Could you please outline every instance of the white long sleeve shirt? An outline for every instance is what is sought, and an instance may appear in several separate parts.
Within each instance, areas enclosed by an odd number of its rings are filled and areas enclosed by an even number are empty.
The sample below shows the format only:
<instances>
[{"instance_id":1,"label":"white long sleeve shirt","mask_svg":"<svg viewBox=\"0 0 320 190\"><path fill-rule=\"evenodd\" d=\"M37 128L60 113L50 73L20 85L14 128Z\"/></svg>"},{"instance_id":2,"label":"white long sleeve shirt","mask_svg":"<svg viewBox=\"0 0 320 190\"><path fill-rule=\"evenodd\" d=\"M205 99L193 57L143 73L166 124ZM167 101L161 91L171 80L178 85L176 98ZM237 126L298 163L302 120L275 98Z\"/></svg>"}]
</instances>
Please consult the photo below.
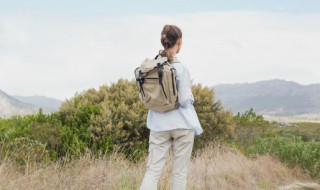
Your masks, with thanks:
<instances>
[{"instance_id":1,"label":"white long sleeve shirt","mask_svg":"<svg viewBox=\"0 0 320 190\"><path fill-rule=\"evenodd\" d=\"M196 134L196 135L200 135L203 131L197 115L193 105L194 99L192 92L191 87L190 75L188 70L175 56L172 65L176 70L177 72L177 79L178 99L180 106L179 108L171 111L165 112L159 112L151 110L148 111L147 122L147 126L150 130L155 131L164 131L182 128L183 129L194 129Z\"/></svg>"}]
</instances>

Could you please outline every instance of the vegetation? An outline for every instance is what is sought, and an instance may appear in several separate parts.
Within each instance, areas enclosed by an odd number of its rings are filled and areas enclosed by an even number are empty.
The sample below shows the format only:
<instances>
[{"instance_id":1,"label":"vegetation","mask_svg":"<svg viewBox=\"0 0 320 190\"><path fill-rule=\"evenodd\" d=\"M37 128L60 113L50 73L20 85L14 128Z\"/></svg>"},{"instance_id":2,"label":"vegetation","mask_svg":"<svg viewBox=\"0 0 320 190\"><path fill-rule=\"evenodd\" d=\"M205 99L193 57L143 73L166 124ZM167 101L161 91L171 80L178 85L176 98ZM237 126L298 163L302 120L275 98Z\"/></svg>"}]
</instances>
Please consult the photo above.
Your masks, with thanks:
<instances>
[{"instance_id":1,"label":"vegetation","mask_svg":"<svg viewBox=\"0 0 320 190\"><path fill-rule=\"evenodd\" d=\"M17 172L15 166L8 163L0 164L0 189L41 189L45 190L54 189L70 189L81 190L96 189L119 190L128 190L137 189L142 181L146 166L146 157L135 163L132 163L121 154L115 153L108 156L97 157L89 153L85 153L77 159L70 159L67 157L58 162L51 162L43 167L43 165L31 167L26 173ZM270 156L260 156L254 159L246 157L238 151L227 146L223 145L221 146L209 146L196 154L191 161L189 171L187 189L192 190L221 189L278 189L279 186L291 184L296 181L313 181L310 177L306 176L299 170L289 168L284 164L275 159ZM168 190L170 185L171 175L171 165L167 164L160 181L158 190ZM173 159L170 154L169 160Z\"/></svg>"},{"instance_id":2,"label":"vegetation","mask_svg":"<svg viewBox=\"0 0 320 190\"><path fill-rule=\"evenodd\" d=\"M320 142L320 123L314 123L303 122L299 123L292 123L288 125L290 126L278 127L273 127L271 132L270 133L278 134L280 136L288 137L297 136L301 137L301 140L306 142L309 141L315 141ZM278 123L274 123L274 125L278 126L279 125Z\"/></svg>"},{"instance_id":3,"label":"vegetation","mask_svg":"<svg viewBox=\"0 0 320 190\"><path fill-rule=\"evenodd\" d=\"M214 91L206 87L202 87L199 83L198 85L193 86L192 90L195 98L194 105L196 111L200 121L202 127L204 132L201 136L196 136L194 148L194 152L198 150L205 147L211 142L215 141L222 142L222 141L226 142L234 137L235 123L234 123L232 114L228 111L223 108L220 101L216 101L214 98Z\"/></svg>"},{"instance_id":4,"label":"vegetation","mask_svg":"<svg viewBox=\"0 0 320 190\"><path fill-rule=\"evenodd\" d=\"M16 116L9 119L0 119L0 162L5 159L12 159L17 160L20 164L24 165L27 161L25 159L37 161L48 160L48 159L57 160L57 154L59 151L63 151L61 138L63 134L62 133L63 128L59 119L58 113L47 115L43 114L41 108L38 114L34 115L28 115L23 117L19 116Z\"/></svg>"},{"instance_id":5,"label":"vegetation","mask_svg":"<svg viewBox=\"0 0 320 190\"><path fill-rule=\"evenodd\" d=\"M89 152L90 158L85 159L102 159L111 158L115 155L126 159L125 163L130 160L139 166L146 157L148 142L149 131L146 127L146 121L147 111L139 98L135 81L121 80L109 86L105 85L97 89L90 89L77 94L72 98L64 102L58 112L50 114L43 114L41 108L37 114L24 116L17 116L7 119L0 119L0 172L9 164L15 164L14 168L27 173L33 168L59 163L66 166L70 163L74 163L86 157ZM215 100L214 91L199 84L193 86L192 89L195 99L194 105L204 132L201 136L196 137L194 147L194 159L203 159L200 154L210 154L207 160L217 159L210 153L204 153L203 150L211 150L209 145L213 143L217 145L227 144L256 159L263 159L265 154L271 159L276 158L292 167L300 167L314 178L320 178L320 124L304 123L296 123L289 126L267 121L262 116L257 114L251 109L242 114L233 115L223 108L220 101ZM204 189L212 187L224 187L225 182L216 180L214 185L205 180L200 186L194 185L194 189ZM257 179L262 181L256 182L249 187L274 188L266 179ZM142 176L140 178L130 179L135 181L123 188L135 188ZM234 176L222 172L221 174L226 181L234 180ZM246 179L245 174L241 172L237 174L245 183L249 183ZM209 172L210 165L208 161L205 172ZM129 180L128 176L121 176L125 181ZM215 180L221 177L212 174ZM242 158L236 162L242 162L246 159ZM47 175L61 175L51 173ZM210 175L201 173L201 175Z\"/></svg>"},{"instance_id":6,"label":"vegetation","mask_svg":"<svg viewBox=\"0 0 320 190\"><path fill-rule=\"evenodd\" d=\"M238 144L245 146L249 145L253 143L255 138L258 137L268 134L269 129L270 130L271 126L269 122L264 119L262 115L258 115L254 112L252 108L251 109L242 114L238 113L235 117L234 115L234 120L237 126L235 131L236 135L235 142Z\"/></svg>"},{"instance_id":7,"label":"vegetation","mask_svg":"<svg viewBox=\"0 0 320 190\"><path fill-rule=\"evenodd\" d=\"M44 148L43 153L38 153L47 159L47 157L52 160L56 160L67 155L71 157L76 158L89 150L95 155L108 154L115 152L120 152L132 160L138 160L147 153L149 131L146 127L146 122L147 110L141 102L139 98L135 81L121 80L108 86L101 86L98 90L92 89L77 94L71 99L63 103L58 112L46 115L40 109L38 114L25 116L24 117L18 116L7 119L0 119L0 131L1 135L0 150L2 150L1 159L11 154L12 146L22 140L35 143ZM206 87L199 85L194 85L192 89L195 97L195 103L194 105L205 133L200 137L196 139L194 151L205 147L208 141L225 141L231 138L234 130L234 123L231 113L223 109L219 101L215 101L213 91ZM28 152L38 152L39 148L27 147L30 149L37 149ZM26 155L23 154L17 157L23 157ZM39 161L42 159L38 158L34 161Z\"/></svg>"},{"instance_id":8,"label":"vegetation","mask_svg":"<svg viewBox=\"0 0 320 190\"><path fill-rule=\"evenodd\" d=\"M320 142L316 142L320 137L319 132L320 128L320 124L312 123L297 123L287 126L279 126L279 123L271 123L265 120L262 115L258 115L251 109L242 114L237 114L234 118L237 125L236 130L236 136L233 143L245 153L249 156L256 156L259 154L270 154L282 161L293 167L297 166L301 167L312 176L316 178L320 178Z\"/></svg>"},{"instance_id":9,"label":"vegetation","mask_svg":"<svg viewBox=\"0 0 320 190\"><path fill-rule=\"evenodd\" d=\"M277 158L293 167L298 166L302 167L306 171L313 177L320 177L320 142L308 141L310 142L303 142L300 138L296 137L292 139L287 139L283 137L276 137L266 138L260 137L255 140L255 143L250 146L247 150L249 154L265 154L267 153L276 156Z\"/></svg>"}]
</instances>

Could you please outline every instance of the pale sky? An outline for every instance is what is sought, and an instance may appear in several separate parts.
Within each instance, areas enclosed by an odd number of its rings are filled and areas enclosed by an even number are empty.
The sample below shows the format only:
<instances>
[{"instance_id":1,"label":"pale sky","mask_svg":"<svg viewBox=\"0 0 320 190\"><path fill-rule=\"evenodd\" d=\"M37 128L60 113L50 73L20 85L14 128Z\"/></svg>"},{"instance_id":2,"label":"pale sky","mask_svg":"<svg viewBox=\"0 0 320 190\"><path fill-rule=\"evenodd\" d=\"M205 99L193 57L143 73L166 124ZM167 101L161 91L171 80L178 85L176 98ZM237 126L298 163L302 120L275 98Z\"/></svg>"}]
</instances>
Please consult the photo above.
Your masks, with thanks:
<instances>
[{"instance_id":1,"label":"pale sky","mask_svg":"<svg viewBox=\"0 0 320 190\"><path fill-rule=\"evenodd\" d=\"M168 0L160 1L128 1L94 1L58 1L32 0L28 1L18 0L8 1L0 0L0 89L11 95L40 95L57 98L62 100L73 97L75 93L115 82L121 78L130 79L134 78L133 70L139 66L144 59L154 57L161 48L160 35L162 28L165 24L174 24L180 27L183 33L183 45L181 51L177 56L180 60L189 70L194 83L201 83L206 86L211 86L222 83L231 83L252 82L277 78L295 81L302 84L319 83L320 69L320 3L315 0L272 0L268 1L230 0L202 0L186 1L178 0L174 2Z\"/></svg>"}]
</instances>

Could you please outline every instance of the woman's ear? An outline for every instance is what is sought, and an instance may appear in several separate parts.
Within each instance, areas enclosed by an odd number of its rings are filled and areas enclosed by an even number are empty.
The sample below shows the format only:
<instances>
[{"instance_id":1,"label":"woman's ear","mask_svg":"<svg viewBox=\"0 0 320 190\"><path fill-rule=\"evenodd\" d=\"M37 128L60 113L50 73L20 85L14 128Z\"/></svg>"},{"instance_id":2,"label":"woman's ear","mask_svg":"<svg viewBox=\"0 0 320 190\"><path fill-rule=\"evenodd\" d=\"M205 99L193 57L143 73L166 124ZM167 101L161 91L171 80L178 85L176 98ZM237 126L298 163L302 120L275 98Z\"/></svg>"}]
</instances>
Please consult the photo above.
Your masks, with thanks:
<instances>
[{"instance_id":1,"label":"woman's ear","mask_svg":"<svg viewBox=\"0 0 320 190\"><path fill-rule=\"evenodd\" d=\"M177 44L177 52L175 53L179 53L181 48L182 42L182 38L179 38L177 41L176 46Z\"/></svg>"},{"instance_id":2,"label":"woman's ear","mask_svg":"<svg viewBox=\"0 0 320 190\"><path fill-rule=\"evenodd\" d=\"M181 46L182 44L182 38L179 38L177 44L178 42L178 46Z\"/></svg>"}]
</instances>

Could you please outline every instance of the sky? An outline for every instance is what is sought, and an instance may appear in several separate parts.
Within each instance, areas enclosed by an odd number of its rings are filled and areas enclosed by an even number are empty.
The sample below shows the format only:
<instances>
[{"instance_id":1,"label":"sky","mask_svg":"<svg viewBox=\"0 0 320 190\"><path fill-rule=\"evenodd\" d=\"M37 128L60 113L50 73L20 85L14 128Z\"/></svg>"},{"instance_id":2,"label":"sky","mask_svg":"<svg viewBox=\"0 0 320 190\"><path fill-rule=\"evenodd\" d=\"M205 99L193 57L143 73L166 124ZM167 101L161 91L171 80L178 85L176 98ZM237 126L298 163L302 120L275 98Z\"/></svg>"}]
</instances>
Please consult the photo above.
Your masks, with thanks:
<instances>
[{"instance_id":1,"label":"sky","mask_svg":"<svg viewBox=\"0 0 320 190\"><path fill-rule=\"evenodd\" d=\"M255 0L174 0L153 1L149 0L100 0L76 0L57 0L53 1L45 0L0 0L0 89L10 95L21 95L25 96L38 95L56 98L63 100L72 98L76 92L80 93L90 88L97 88L102 85L108 85L122 78L130 80L134 78L133 70L140 65L145 58L153 58L161 48L160 35L162 28L165 24L175 24L181 28L183 35L183 43L181 51L177 56L182 63L189 69L193 83L200 83L207 87L223 83L239 83L275 79L282 79L305 84L319 83L320 69L320 2L316 0L271 0L267 1Z\"/></svg>"}]
</instances>

